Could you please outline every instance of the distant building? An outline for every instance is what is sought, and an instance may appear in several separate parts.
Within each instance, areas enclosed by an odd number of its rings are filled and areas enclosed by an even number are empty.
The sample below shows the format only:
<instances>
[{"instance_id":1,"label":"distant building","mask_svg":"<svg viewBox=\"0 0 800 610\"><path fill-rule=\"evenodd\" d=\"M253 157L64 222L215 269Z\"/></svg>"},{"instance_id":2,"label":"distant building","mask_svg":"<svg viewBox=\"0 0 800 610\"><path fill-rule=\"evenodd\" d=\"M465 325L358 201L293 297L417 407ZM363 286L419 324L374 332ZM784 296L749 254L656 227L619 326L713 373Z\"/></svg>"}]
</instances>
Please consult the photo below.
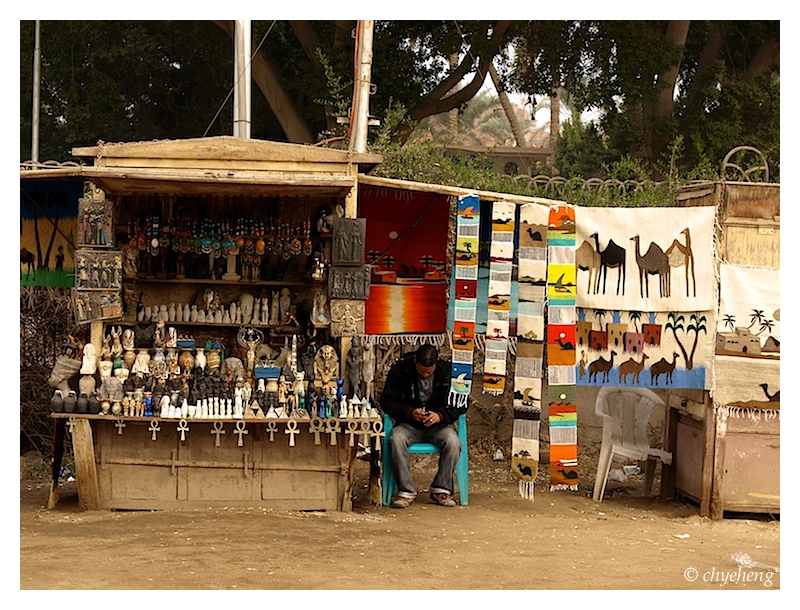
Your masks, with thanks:
<instances>
[{"instance_id":1,"label":"distant building","mask_svg":"<svg viewBox=\"0 0 800 610\"><path fill-rule=\"evenodd\" d=\"M741 327L737 327L734 332L726 332L718 333L716 339L716 349L720 350L752 354L760 354L762 350L759 338L751 333L747 328Z\"/></svg>"},{"instance_id":2,"label":"distant building","mask_svg":"<svg viewBox=\"0 0 800 610\"><path fill-rule=\"evenodd\" d=\"M658 324L651 324L647 323L642 325L642 329L644 337L645 344L651 346L660 346L662 327Z\"/></svg>"},{"instance_id":3,"label":"distant building","mask_svg":"<svg viewBox=\"0 0 800 610\"><path fill-rule=\"evenodd\" d=\"M639 354L642 350L645 342L643 333L626 332L624 337L625 351L632 354Z\"/></svg>"}]
</instances>

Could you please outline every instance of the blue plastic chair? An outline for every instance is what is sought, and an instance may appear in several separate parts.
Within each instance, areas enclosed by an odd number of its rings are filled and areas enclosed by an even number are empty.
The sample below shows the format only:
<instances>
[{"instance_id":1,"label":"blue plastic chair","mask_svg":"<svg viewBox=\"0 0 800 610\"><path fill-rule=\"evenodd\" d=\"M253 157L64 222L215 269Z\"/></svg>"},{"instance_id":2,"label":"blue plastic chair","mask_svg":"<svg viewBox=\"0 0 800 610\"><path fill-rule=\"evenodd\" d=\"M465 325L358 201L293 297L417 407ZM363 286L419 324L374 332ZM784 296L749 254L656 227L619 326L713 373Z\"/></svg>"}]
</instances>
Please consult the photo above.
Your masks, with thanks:
<instances>
[{"instance_id":1,"label":"blue plastic chair","mask_svg":"<svg viewBox=\"0 0 800 610\"><path fill-rule=\"evenodd\" d=\"M467 423L466 412L456 420L457 432L462 446L460 455L456 467L455 472L460 504L465 507L468 503L469 487L467 437ZM391 418L383 413L384 435L382 447L382 500L384 506L389 506L397 488L397 484L392 466L388 443L390 434L393 426ZM430 443L414 443L407 448L410 455L439 454L439 448L435 445Z\"/></svg>"}]
</instances>

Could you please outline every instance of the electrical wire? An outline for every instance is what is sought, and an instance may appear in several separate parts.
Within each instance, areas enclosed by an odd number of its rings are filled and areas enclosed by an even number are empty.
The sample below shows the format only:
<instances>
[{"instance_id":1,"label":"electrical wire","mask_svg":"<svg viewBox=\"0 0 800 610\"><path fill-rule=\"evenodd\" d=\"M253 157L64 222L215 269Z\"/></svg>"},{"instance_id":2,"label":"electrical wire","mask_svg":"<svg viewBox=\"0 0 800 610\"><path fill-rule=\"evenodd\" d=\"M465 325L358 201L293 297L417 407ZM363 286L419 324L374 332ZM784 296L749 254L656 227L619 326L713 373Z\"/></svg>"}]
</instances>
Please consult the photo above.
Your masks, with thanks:
<instances>
[{"instance_id":1,"label":"electrical wire","mask_svg":"<svg viewBox=\"0 0 800 610\"><path fill-rule=\"evenodd\" d=\"M233 94L242 76L246 71L247 66L250 66L254 57L255 57L266 40L272 29L278 20L274 20L264 35L249 59L245 68L241 73L236 75L236 79L233 84L205 131L202 137L206 137L209 131L219 116L224 107Z\"/></svg>"}]
</instances>

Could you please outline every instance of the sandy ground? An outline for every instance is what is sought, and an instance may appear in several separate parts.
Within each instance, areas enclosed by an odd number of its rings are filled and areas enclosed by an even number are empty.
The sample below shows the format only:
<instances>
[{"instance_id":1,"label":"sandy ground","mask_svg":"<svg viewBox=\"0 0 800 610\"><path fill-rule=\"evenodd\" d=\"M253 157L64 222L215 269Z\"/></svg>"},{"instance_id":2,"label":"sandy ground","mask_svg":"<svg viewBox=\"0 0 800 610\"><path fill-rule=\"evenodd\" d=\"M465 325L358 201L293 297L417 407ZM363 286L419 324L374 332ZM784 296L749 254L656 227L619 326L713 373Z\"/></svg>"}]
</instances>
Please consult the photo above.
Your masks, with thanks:
<instances>
[{"instance_id":1,"label":"sandy ground","mask_svg":"<svg viewBox=\"0 0 800 610\"><path fill-rule=\"evenodd\" d=\"M419 591L435 590L508 591L541 590L780 590L780 520L766 515L746 515L714 522L700 517L697 505L683 501L664 503L642 496L641 476L624 483L610 482L606 499L600 505L591 500L591 483L579 492L551 492L540 484L534 503L521 499L507 463L471 456L470 505L445 508L430 504L425 493L405 511L374 506L367 499L368 464L358 461L352 513L275 511L258 508L169 511L80 511L74 483L62 483L59 503L53 511L46 508L50 484L45 480L21 479L19 590L171 590L175 591L246 590L300 591L401 589ZM433 456L415 461L415 480L422 489L433 479ZM762 565L747 568L746 559Z\"/></svg>"}]
</instances>

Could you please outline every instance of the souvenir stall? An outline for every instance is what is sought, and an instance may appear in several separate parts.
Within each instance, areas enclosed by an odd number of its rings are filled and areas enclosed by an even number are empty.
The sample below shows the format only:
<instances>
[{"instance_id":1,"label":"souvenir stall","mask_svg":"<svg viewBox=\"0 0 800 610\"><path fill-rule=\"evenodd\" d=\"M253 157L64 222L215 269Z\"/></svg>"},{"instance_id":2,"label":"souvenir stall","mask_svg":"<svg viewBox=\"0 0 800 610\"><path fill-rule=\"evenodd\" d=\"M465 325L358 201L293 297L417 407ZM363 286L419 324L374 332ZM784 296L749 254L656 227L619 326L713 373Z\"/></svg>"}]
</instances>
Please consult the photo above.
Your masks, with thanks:
<instances>
[{"instance_id":1,"label":"souvenir stall","mask_svg":"<svg viewBox=\"0 0 800 610\"><path fill-rule=\"evenodd\" d=\"M74 307L76 319L88 328L86 344L61 357L51 377L53 417L72 437L80 504L84 509L154 509L224 505L320 510L350 510L353 467L358 448L378 446L383 425L371 403L353 386L345 393L351 337L363 331L364 302L369 295L369 268L365 263L365 222L356 217L356 176L380 161L375 155L226 137L192 140L107 144L73 150L73 154L93 164L69 169L70 176L89 185L81 199L76 236Z\"/></svg>"},{"instance_id":2,"label":"souvenir stall","mask_svg":"<svg viewBox=\"0 0 800 610\"><path fill-rule=\"evenodd\" d=\"M721 520L728 511L780 514L780 184L720 182L683 188L677 199L687 205L712 204L718 209L717 237L719 256L718 268L719 296L714 362L715 382L711 392L675 391L670 393L670 406L667 427L669 448L677 458L667 472L665 497L681 496L699 502L701 515Z\"/></svg>"}]
</instances>

